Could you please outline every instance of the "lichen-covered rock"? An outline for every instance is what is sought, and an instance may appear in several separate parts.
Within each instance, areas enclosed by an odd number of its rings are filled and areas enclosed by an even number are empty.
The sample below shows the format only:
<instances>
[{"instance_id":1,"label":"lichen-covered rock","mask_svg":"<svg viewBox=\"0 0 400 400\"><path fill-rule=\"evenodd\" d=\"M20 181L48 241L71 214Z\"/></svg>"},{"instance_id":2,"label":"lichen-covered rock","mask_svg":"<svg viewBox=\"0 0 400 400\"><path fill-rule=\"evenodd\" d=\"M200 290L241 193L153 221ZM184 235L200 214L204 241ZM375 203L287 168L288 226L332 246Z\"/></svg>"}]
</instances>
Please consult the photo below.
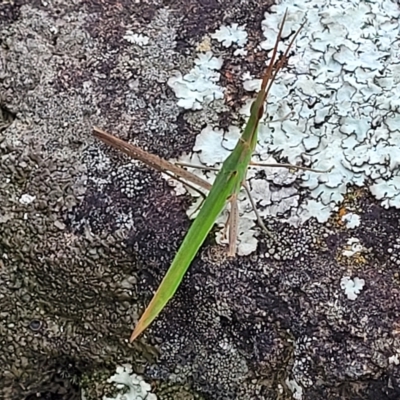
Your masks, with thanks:
<instances>
[{"instance_id":1,"label":"lichen-covered rock","mask_svg":"<svg viewBox=\"0 0 400 400\"><path fill-rule=\"evenodd\" d=\"M355 73L330 89L337 93L335 106L343 113L357 93L373 98L378 87L389 88L397 79L398 67L372 50L368 59L357 56L355 32L341 41L336 40L350 22L343 19L336 36L322 30L306 40L307 26L293 58L300 60L299 48L309 42L310 49L298 65L300 75L295 75L292 61L272 95L298 94L303 103L284 101L280 112L284 117L294 105L299 121L287 119L278 128L266 123L259 135L270 147L260 146L260 160L265 160L270 149L276 151L272 162L278 161L281 153L294 162L323 147L320 169L328 158L346 160L330 173L320 176L276 170L251 171L252 191L280 245L264 235L254 224L254 215L247 211L240 239L244 256L227 260L224 248L209 237L170 304L141 339L129 345L130 331L164 274L190 223L185 214L190 196L178 196L160 175L93 140L89 131L95 124L166 158L190 154L196 142L196 151L207 150L210 137L218 157L231 149L242 125L237 111L247 108L249 97L242 84L261 73L267 53L257 48L266 39L261 30L277 26L284 3L266 18L267 3L251 0L226 6L214 1L147 2L86 0L67 2L53 0L45 2L20 1L0 6L0 363L0 399L79 399L83 387L87 396L100 399L108 395L107 382L118 366L130 364L137 383L160 399L346 399L351 398L382 399L399 397L400 309L399 213L397 209L396 147L393 137L379 129L374 157L371 152L375 137L367 133L364 119L338 114L336 136L345 135L360 151L320 141L320 133L332 112L322 77L328 73L333 85L343 69ZM184 112L167 82L178 73L189 80L201 52L223 60L215 86L222 89L225 98L200 97L201 110ZM294 24L307 12L331 29L342 15L332 7L333 1L318 8L290 6L289 21ZM396 11L393 1L353 5L354 24L366 23L362 10L373 10L384 31L392 32L393 25L384 19ZM396 134L396 115L371 115L371 124ZM327 46L343 46L324 63L311 62L314 52L323 54ZM383 66L392 73L375 82L370 70ZM195 159L209 164L213 151L205 151ZM359 189L369 171L375 185ZM382 53L388 52L391 44L381 35ZM384 102L375 109L385 110L396 105ZM367 36L372 39L376 25L370 23ZM387 141L391 155L382 155ZM284 126L286 138L278 137ZM300 214L294 228L292 217ZM328 196L324 208L319 201Z\"/></svg>"}]
</instances>

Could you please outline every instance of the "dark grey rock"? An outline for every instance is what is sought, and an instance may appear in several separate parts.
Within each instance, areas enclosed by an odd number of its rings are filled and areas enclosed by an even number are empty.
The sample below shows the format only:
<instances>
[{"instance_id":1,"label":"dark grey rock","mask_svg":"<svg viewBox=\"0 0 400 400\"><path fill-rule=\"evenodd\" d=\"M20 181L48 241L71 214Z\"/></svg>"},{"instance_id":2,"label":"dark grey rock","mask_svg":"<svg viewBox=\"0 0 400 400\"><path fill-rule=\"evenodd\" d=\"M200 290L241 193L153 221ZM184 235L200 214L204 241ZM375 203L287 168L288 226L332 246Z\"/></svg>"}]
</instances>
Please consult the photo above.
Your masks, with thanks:
<instances>
[{"instance_id":1,"label":"dark grey rock","mask_svg":"<svg viewBox=\"0 0 400 400\"><path fill-rule=\"evenodd\" d=\"M163 276L189 225L184 211L189 199L176 196L159 175L92 140L91 125L98 125L168 159L191 149L202 120L215 119L208 108L187 123L166 83L171 70L189 71L194 55L191 51L207 32L214 31L222 22L243 21L250 32L250 45L259 41L259 26L266 4L254 1L227 6L216 1L136 2L122 0L114 3L97 0L62 2L17 1L0 6L0 52L0 321L0 399L58 399L79 398L79 385L86 386L101 399L102 387L92 388L119 364L129 363L153 385L160 399L291 399L289 380L303 386L304 399L399 399L399 366L388 361L400 349L399 228L399 211L382 209L361 189L347 196L362 218L361 226L349 233L334 217L326 227L312 221L297 229L276 222L274 232L283 242L278 248L269 238L261 239L256 255L227 260L222 249L209 237L187 274L176 296L142 339L130 345L127 340L136 321ZM349 301L340 288L340 278L350 269L367 281L356 301ZM341 250L351 236L358 237L368 252L359 258L343 258ZM151 37L151 44L142 48L122 39L128 28ZM250 65L258 74L265 60L259 52ZM21 204L19 200L24 193L36 198L29 204ZM234 93L232 106L239 106L240 93ZM234 117L225 115L221 124L228 126ZM227 79L227 88L236 87Z\"/></svg>"}]
</instances>

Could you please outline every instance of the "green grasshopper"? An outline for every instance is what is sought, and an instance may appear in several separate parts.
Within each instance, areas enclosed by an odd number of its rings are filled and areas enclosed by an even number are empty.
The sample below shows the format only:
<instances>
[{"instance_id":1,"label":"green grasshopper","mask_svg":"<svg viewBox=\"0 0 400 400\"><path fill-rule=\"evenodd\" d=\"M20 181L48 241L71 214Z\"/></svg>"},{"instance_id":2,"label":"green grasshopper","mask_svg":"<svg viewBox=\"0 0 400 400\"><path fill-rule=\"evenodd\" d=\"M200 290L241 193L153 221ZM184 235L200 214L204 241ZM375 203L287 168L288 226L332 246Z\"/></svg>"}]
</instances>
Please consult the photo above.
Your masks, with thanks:
<instances>
[{"instance_id":1,"label":"green grasshopper","mask_svg":"<svg viewBox=\"0 0 400 400\"><path fill-rule=\"evenodd\" d=\"M135 159L140 161L149 167L165 174L177 181L197 192L204 197L204 193L197 188L199 187L210 192L212 185L205 180L181 167L187 167L204 169L204 166L184 163L172 163L154 154L152 154L109 133L97 127L93 127L93 136L110 146L122 152ZM329 172L314 169L302 166L280 163L281 164L256 163L252 162L250 165L277 168L288 168L316 172ZM259 225L268 235L270 233L263 223L247 185L243 185L246 191L252 207L257 219ZM206 170L211 170L218 171L218 168L211 167L207 167ZM236 240L236 237L231 236L229 239ZM273 241L276 238L272 237Z\"/></svg>"},{"instance_id":2,"label":"green grasshopper","mask_svg":"<svg viewBox=\"0 0 400 400\"><path fill-rule=\"evenodd\" d=\"M239 215L237 204L237 199L242 185L245 185L247 170L251 161L251 157L257 144L258 128L259 123L264 113L264 106L266 99L278 72L282 69L288 58L289 51L304 24L298 29L282 57L277 61L277 51L287 13L285 12L272 54L271 60L263 77L260 91L252 104L250 116L246 126L239 140L234 149L224 162L196 218L192 224L160 285L136 326L130 338L132 343L155 319L174 295L191 263L214 224L216 219L223 209L228 200L231 206L230 213L227 223L229 227L229 255L234 256L236 248L236 235ZM231 235L235 235L233 241Z\"/></svg>"}]
</instances>

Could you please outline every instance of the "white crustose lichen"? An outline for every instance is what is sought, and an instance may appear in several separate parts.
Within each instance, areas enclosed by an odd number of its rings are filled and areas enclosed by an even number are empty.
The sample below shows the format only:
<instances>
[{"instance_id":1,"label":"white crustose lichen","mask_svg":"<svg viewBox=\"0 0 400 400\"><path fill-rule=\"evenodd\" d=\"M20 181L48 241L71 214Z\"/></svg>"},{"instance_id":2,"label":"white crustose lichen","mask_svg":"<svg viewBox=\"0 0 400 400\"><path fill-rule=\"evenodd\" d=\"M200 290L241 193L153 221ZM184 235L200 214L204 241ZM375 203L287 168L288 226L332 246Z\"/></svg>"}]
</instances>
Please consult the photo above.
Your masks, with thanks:
<instances>
[{"instance_id":1,"label":"white crustose lichen","mask_svg":"<svg viewBox=\"0 0 400 400\"><path fill-rule=\"evenodd\" d=\"M247 40L247 33L244 28L244 26L240 26L236 23L234 23L229 26L221 26L215 33L211 35L212 38L217 40L222 43L223 47L230 47L234 42L238 47L242 47L246 44Z\"/></svg>"},{"instance_id":2,"label":"white crustose lichen","mask_svg":"<svg viewBox=\"0 0 400 400\"><path fill-rule=\"evenodd\" d=\"M344 291L346 295L349 300L356 300L357 296L359 295L365 284L365 283L364 279L360 279L356 277L352 279L349 276L345 276L341 279L340 283L341 287Z\"/></svg>"},{"instance_id":3,"label":"white crustose lichen","mask_svg":"<svg viewBox=\"0 0 400 400\"><path fill-rule=\"evenodd\" d=\"M123 38L129 42L140 46L144 46L148 44L149 43L149 39L147 36L140 34L134 33L133 31L129 30L128 29L124 37Z\"/></svg>"},{"instance_id":4,"label":"white crustose lichen","mask_svg":"<svg viewBox=\"0 0 400 400\"><path fill-rule=\"evenodd\" d=\"M199 110L202 108L202 103L209 103L215 99L223 99L223 89L217 85L220 75L217 71L222 67L222 59L213 56L211 52L207 52L204 54L200 54L195 61L195 65L189 73L182 77L182 73L178 72L168 80L168 85L175 93L178 99L178 105L186 109Z\"/></svg>"},{"instance_id":5,"label":"white crustose lichen","mask_svg":"<svg viewBox=\"0 0 400 400\"><path fill-rule=\"evenodd\" d=\"M132 372L132 368L129 364L125 364L117 367L115 375L108 379L108 383L114 383L116 387L121 393L117 393L115 397L110 397L104 396L102 400L157 400L157 396L151 392L151 386L140 377Z\"/></svg>"}]
</instances>

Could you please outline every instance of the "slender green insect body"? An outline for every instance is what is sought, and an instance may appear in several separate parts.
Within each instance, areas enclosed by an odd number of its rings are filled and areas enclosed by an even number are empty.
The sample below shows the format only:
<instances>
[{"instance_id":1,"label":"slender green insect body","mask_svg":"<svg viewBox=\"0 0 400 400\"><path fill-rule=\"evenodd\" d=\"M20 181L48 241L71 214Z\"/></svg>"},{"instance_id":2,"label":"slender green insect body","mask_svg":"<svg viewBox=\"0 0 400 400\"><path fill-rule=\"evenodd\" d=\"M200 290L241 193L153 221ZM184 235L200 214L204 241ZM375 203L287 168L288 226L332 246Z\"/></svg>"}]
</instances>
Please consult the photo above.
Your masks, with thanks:
<instances>
[{"instance_id":1,"label":"slender green insect body","mask_svg":"<svg viewBox=\"0 0 400 400\"><path fill-rule=\"evenodd\" d=\"M215 180L206 200L200 210L198 215L192 224L179 249L171 265L146 310L151 310L151 313L145 312L141 318L130 339L132 342L152 322L174 295L191 263L225 205L227 200L234 194L240 191L242 182L245 178L246 173L256 141L252 140L248 143L242 143L242 139L240 139L234 150L225 161ZM237 166L242 164L247 168L241 168ZM256 137L254 130L252 137Z\"/></svg>"},{"instance_id":2,"label":"slender green insect body","mask_svg":"<svg viewBox=\"0 0 400 400\"><path fill-rule=\"evenodd\" d=\"M233 190L236 184L236 171L221 171L218 175L215 182L210 191L203 206L200 210L198 215L193 222L180 247L171 265L149 305L146 309L153 311L150 313L144 313L130 340L133 341L155 318L175 293L192 261L214 224L216 219L224 207L226 202ZM220 185L214 186L218 181Z\"/></svg>"},{"instance_id":3,"label":"slender green insect body","mask_svg":"<svg viewBox=\"0 0 400 400\"><path fill-rule=\"evenodd\" d=\"M232 152L224 162L198 215L189 229L170 267L148 306L140 319L131 336L130 341L134 340L152 323L175 293L191 263L225 205L227 201L235 202L245 178L252 154L257 143L258 124L264 113L264 105L266 98L278 71L282 68L287 58L288 52L301 28L297 31L283 56L274 66L279 42L286 17L285 12L277 38L270 63L264 75L260 91L252 105L250 116L242 135ZM237 212L237 205L230 210ZM237 221L237 218L230 218L229 221ZM230 254L235 252L231 248ZM231 222L234 226L235 222Z\"/></svg>"}]
</instances>

